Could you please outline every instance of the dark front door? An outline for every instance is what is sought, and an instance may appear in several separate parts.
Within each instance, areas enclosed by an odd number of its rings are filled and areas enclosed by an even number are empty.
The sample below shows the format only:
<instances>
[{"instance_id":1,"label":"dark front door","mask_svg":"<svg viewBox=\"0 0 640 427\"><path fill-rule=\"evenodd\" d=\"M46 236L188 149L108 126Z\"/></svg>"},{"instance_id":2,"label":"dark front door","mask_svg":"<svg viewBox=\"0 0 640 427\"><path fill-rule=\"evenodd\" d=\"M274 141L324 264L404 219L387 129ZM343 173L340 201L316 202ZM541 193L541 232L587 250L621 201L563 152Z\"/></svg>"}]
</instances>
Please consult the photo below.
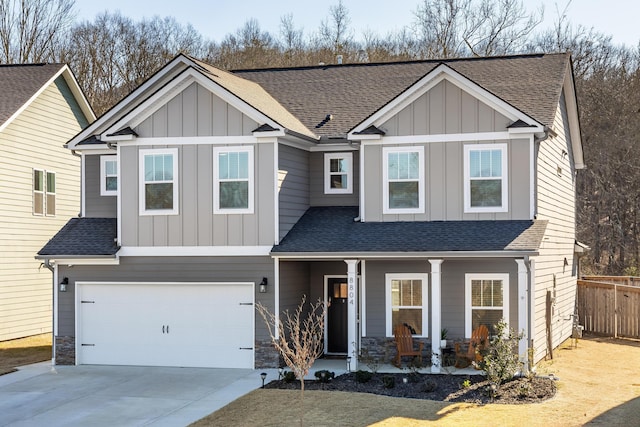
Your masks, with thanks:
<instances>
[{"instance_id":1,"label":"dark front door","mask_svg":"<svg viewBox=\"0 0 640 427\"><path fill-rule=\"evenodd\" d=\"M327 300L328 304L327 311L327 353L347 353L348 332L347 327L347 296L348 292L347 281L346 277L342 278L327 278Z\"/></svg>"}]
</instances>

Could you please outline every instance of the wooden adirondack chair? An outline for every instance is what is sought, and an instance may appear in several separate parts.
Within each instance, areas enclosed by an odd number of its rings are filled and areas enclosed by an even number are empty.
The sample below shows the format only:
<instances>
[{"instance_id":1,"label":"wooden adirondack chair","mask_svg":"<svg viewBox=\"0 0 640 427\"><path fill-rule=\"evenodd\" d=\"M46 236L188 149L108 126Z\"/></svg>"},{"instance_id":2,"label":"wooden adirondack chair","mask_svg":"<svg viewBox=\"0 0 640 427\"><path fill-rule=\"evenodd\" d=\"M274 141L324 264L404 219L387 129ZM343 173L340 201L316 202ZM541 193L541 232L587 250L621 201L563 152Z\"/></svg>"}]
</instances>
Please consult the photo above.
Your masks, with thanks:
<instances>
[{"instance_id":1,"label":"wooden adirondack chair","mask_svg":"<svg viewBox=\"0 0 640 427\"><path fill-rule=\"evenodd\" d=\"M455 343L456 362L455 365L456 368L463 368L468 366L474 362L476 362L476 369L477 367L477 363L481 362L483 358L481 351L487 348L488 344L488 339L489 333L488 329L485 325L481 325L473 331L470 341L467 344L466 349L463 349L462 343Z\"/></svg>"},{"instance_id":2,"label":"wooden adirondack chair","mask_svg":"<svg viewBox=\"0 0 640 427\"><path fill-rule=\"evenodd\" d=\"M423 343L418 341L418 349L414 350L413 337L409 328L406 325L400 324L394 328L394 335L397 349L397 353L393 363L397 367L401 368L401 357L406 356L411 356L418 357L419 363L422 364L422 357Z\"/></svg>"}]
</instances>

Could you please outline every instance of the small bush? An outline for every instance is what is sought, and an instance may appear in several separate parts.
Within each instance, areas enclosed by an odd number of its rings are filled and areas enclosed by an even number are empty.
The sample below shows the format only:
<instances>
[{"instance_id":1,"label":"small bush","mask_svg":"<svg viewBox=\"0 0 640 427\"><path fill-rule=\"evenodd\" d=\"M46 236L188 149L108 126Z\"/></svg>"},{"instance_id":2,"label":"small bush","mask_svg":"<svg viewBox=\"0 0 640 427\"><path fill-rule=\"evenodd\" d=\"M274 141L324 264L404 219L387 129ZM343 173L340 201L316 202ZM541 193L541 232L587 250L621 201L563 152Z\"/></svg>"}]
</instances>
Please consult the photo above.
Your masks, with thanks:
<instances>
[{"instance_id":1,"label":"small bush","mask_svg":"<svg viewBox=\"0 0 640 427\"><path fill-rule=\"evenodd\" d=\"M331 379L335 378L335 373L327 370L321 370L316 372L315 372L314 376L322 383L328 383Z\"/></svg>"},{"instance_id":2,"label":"small bush","mask_svg":"<svg viewBox=\"0 0 640 427\"><path fill-rule=\"evenodd\" d=\"M504 382L513 378L517 371L523 367L516 352L519 340L522 338L522 334L516 334L514 330L507 327L506 323L503 318L495 326L495 336L491 338L486 355L480 363L480 368L485 371L487 378L491 385L492 392L497 391Z\"/></svg>"},{"instance_id":3,"label":"small bush","mask_svg":"<svg viewBox=\"0 0 640 427\"><path fill-rule=\"evenodd\" d=\"M427 393L435 391L437 388L437 383L434 381L430 379L427 379L423 384L422 391Z\"/></svg>"},{"instance_id":4,"label":"small bush","mask_svg":"<svg viewBox=\"0 0 640 427\"><path fill-rule=\"evenodd\" d=\"M390 389L395 387L395 377L388 375L386 375L382 377L382 381L385 388Z\"/></svg>"},{"instance_id":5,"label":"small bush","mask_svg":"<svg viewBox=\"0 0 640 427\"><path fill-rule=\"evenodd\" d=\"M296 380L296 377L294 372L290 371L286 371L283 375L283 380L287 383L291 383Z\"/></svg>"},{"instance_id":6,"label":"small bush","mask_svg":"<svg viewBox=\"0 0 640 427\"><path fill-rule=\"evenodd\" d=\"M379 358L371 354L367 348L362 348L360 352L360 360L369 368L371 372L376 373L381 365L382 360Z\"/></svg>"},{"instance_id":7,"label":"small bush","mask_svg":"<svg viewBox=\"0 0 640 427\"><path fill-rule=\"evenodd\" d=\"M470 379L466 378L461 384L461 389L465 389L470 387L471 386L471 382Z\"/></svg>"},{"instance_id":8,"label":"small bush","mask_svg":"<svg viewBox=\"0 0 640 427\"><path fill-rule=\"evenodd\" d=\"M373 373L368 371L360 370L359 370L355 372L355 378L358 383L366 383L371 380L372 376L373 378Z\"/></svg>"}]
</instances>

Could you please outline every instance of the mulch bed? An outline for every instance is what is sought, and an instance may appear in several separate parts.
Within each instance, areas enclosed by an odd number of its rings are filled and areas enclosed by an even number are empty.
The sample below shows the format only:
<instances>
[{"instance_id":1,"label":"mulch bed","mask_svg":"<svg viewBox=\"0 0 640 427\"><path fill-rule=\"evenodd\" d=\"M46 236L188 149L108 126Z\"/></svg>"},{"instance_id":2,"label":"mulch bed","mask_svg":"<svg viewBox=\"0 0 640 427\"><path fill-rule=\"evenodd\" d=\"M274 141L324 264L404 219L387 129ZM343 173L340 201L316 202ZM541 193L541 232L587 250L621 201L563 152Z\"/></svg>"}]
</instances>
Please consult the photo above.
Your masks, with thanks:
<instances>
[{"instance_id":1,"label":"mulch bed","mask_svg":"<svg viewBox=\"0 0 640 427\"><path fill-rule=\"evenodd\" d=\"M474 375L420 374L416 373L404 374L391 374L375 373L369 381L364 383L356 381L356 373L348 373L336 377L325 383L317 381L305 381L305 390L322 390L367 393L404 398L426 399L438 401L475 403L480 404L492 403L509 404L520 404L541 402L554 396L556 392L556 385L554 381L547 377L517 378L502 385L492 399L489 383L483 375ZM264 385L267 389L300 389L299 381L286 382L282 380L276 380Z\"/></svg>"}]
</instances>

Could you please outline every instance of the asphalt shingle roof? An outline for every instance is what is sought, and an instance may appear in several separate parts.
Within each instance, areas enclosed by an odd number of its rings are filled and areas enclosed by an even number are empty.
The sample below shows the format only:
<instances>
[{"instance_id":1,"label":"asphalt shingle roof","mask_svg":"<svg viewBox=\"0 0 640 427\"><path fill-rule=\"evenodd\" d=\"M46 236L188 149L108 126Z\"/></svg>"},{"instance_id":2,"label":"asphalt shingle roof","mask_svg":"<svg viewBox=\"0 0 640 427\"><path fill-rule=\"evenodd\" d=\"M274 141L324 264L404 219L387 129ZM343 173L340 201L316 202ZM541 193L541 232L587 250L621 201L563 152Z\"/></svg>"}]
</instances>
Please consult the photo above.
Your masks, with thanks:
<instances>
[{"instance_id":1,"label":"asphalt shingle roof","mask_svg":"<svg viewBox=\"0 0 640 427\"><path fill-rule=\"evenodd\" d=\"M358 216L358 207L314 207L309 209L281 242L273 248L272 253L324 253L419 252L440 252L463 251L477 252L510 250L517 251L535 251L539 248L548 222L535 220L467 221L393 222L354 222L353 219Z\"/></svg>"},{"instance_id":2,"label":"asphalt shingle roof","mask_svg":"<svg viewBox=\"0 0 640 427\"><path fill-rule=\"evenodd\" d=\"M0 126L4 123L18 110L63 67L63 64L28 64L26 65L0 65Z\"/></svg>"},{"instance_id":3,"label":"asphalt shingle roof","mask_svg":"<svg viewBox=\"0 0 640 427\"><path fill-rule=\"evenodd\" d=\"M439 65L443 63L544 125L552 125L570 59L570 54L534 54L503 57L491 57L370 64L351 64L293 68L232 71L235 75L256 82L304 124L320 136L343 136L361 122L384 106ZM333 119L319 127L315 127L331 114Z\"/></svg>"},{"instance_id":4,"label":"asphalt shingle roof","mask_svg":"<svg viewBox=\"0 0 640 427\"><path fill-rule=\"evenodd\" d=\"M117 230L117 222L115 218L72 218L66 224L38 253L39 257L56 256L67 256L71 257L78 256L114 256L119 249L116 244Z\"/></svg>"}]
</instances>

